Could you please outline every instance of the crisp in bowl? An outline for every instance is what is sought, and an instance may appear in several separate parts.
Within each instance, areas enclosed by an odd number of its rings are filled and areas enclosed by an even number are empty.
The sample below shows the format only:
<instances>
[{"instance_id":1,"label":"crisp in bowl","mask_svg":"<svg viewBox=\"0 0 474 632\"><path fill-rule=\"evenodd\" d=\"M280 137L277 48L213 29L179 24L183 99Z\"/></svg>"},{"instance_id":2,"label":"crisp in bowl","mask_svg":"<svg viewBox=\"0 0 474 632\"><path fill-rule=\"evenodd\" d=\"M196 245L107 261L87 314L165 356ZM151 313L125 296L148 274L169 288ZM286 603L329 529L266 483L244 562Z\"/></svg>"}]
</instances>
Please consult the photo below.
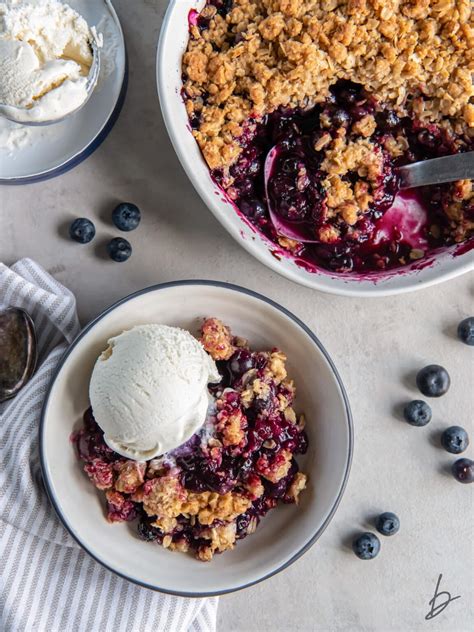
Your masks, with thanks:
<instances>
[{"instance_id":1,"label":"crisp in bowl","mask_svg":"<svg viewBox=\"0 0 474 632\"><path fill-rule=\"evenodd\" d=\"M213 281L183 281L150 287L123 299L107 310L85 328L62 358L50 386L43 409L40 432L40 454L44 481L49 497L65 527L86 552L113 572L140 585L167 593L191 597L217 595L238 590L261 581L283 570L295 561L315 543L329 524L339 504L348 479L353 449L353 430L349 403L342 382L332 361L317 337L294 315L269 299L243 288ZM138 324L161 323L181 327L196 335L203 319L210 315L220 318L238 334L247 338L255 349L281 348L286 354L288 370L297 385L296 410L304 411L309 442L308 452L298 460L309 481L298 505L280 505L262 520L256 531L224 555L216 555L210 563L201 563L190 555L173 553L153 543L141 541L130 523L109 524L105 518L103 496L90 484L77 458L70 436L80 426L83 413L89 407L88 392L89 380L95 361L109 338Z\"/></svg>"}]
</instances>

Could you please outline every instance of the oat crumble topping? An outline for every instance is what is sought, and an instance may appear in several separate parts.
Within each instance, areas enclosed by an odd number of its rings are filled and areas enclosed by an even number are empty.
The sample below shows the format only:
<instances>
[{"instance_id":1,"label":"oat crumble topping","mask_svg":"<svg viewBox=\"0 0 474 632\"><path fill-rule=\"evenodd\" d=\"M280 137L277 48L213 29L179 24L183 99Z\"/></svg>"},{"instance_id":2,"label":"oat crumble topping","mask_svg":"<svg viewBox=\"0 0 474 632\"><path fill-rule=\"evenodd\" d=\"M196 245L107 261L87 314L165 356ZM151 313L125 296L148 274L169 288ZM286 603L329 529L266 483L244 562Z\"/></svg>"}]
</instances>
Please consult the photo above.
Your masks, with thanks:
<instances>
[{"instance_id":1,"label":"oat crumble topping","mask_svg":"<svg viewBox=\"0 0 474 632\"><path fill-rule=\"evenodd\" d=\"M419 160L474 150L474 21L470 0L232 0L209 0L201 13L190 20L190 38L183 59L183 95L194 135L214 178L246 219L296 260L339 272L389 269L425 257L427 250L468 241L474 232L474 192L472 182L441 185L418 191L420 205L428 209L428 221L417 238L419 246L395 227L391 236L377 239L377 222L391 206L399 188L395 167ZM303 227L307 237L326 249L280 234L269 219L269 205L284 222ZM275 167L264 177L264 160L273 146L276 150Z\"/></svg>"},{"instance_id":2,"label":"oat crumble topping","mask_svg":"<svg viewBox=\"0 0 474 632\"><path fill-rule=\"evenodd\" d=\"M457 128L474 126L472 73L474 69L474 30L469 0L306 0L234 0L231 10L223 17L212 4L208 4L201 15L209 21L208 28L201 29L196 25L191 26L188 48L183 58L184 88L187 97L186 106L191 117L199 115L201 123L194 134L211 169L227 167L234 162L240 151L239 138L249 117L257 118L282 106L294 108L323 102L328 96L330 87L340 78L362 84L378 101L391 104L400 115L415 111L419 119L437 123L448 117ZM361 130L367 136L372 126L371 121L365 121Z\"/></svg>"}]
</instances>

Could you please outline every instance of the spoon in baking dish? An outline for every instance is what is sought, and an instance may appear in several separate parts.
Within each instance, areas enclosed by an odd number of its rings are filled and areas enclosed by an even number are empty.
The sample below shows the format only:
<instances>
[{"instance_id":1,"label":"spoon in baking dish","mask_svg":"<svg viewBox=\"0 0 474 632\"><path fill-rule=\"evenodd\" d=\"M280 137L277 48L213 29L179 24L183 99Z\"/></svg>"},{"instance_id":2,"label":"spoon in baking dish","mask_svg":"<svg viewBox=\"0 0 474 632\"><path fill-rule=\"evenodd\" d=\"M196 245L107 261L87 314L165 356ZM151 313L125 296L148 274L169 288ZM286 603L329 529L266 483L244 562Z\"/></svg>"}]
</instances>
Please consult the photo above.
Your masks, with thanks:
<instances>
[{"instance_id":1,"label":"spoon in baking dish","mask_svg":"<svg viewBox=\"0 0 474 632\"><path fill-rule=\"evenodd\" d=\"M36 121L31 119L28 114L30 108L13 106L0 103L0 117L21 125L34 126L46 126L63 121L79 111L89 100L97 84L100 72L101 64L101 59L100 46L94 37L90 42L91 50L92 48L93 59L87 79L86 88L87 95L84 101L75 109L60 117L47 120Z\"/></svg>"},{"instance_id":2,"label":"spoon in baking dish","mask_svg":"<svg viewBox=\"0 0 474 632\"><path fill-rule=\"evenodd\" d=\"M474 179L474 151L422 161L396 168L396 173L398 177L398 190L445 183L467 179ZM272 208L271 199L269 195L268 186L278 155L278 149L275 145L267 155L264 167L265 192L271 221L277 231L281 236L301 242L310 243L319 243L319 240L309 237L306 231L293 222L287 221L283 218Z\"/></svg>"}]
</instances>

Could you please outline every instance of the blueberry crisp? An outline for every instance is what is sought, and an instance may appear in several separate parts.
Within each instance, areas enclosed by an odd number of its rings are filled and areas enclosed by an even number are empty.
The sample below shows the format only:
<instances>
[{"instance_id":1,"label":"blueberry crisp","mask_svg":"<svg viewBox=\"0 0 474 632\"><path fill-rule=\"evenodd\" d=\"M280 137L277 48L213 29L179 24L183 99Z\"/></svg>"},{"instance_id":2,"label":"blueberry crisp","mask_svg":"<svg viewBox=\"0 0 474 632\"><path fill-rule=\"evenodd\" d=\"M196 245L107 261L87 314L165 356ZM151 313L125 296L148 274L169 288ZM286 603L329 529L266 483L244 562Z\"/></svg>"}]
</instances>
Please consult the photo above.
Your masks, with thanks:
<instances>
[{"instance_id":1,"label":"blueberry crisp","mask_svg":"<svg viewBox=\"0 0 474 632\"><path fill-rule=\"evenodd\" d=\"M416 161L474 150L474 29L470 0L213 0L208 0L201 13L190 12L189 42L183 58L183 96L193 132L214 179L248 222L281 250L307 268L324 268L335 272L376 271L399 267L424 257L435 248L463 243L472 238L474 226L474 194L471 180L419 189L406 198L411 203L414 197L424 216L420 226L408 227L393 219L389 230L382 222L398 191L396 167ZM281 219L307 239L291 239L278 233L269 218L268 204ZM276 156L270 173L264 174L265 159L273 147Z\"/></svg>"},{"instance_id":2,"label":"blueberry crisp","mask_svg":"<svg viewBox=\"0 0 474 632\"><path fill-rule=\"evenodd\" d=\"M216 362L221 376L221 383L208 385L212 401L204 426L183 445L164 455L148 461L136 461L124 458L108 447L91 408L85 412L83 428L73 435L73 440L87 476L95 487L105 492L107 519L111 522L138 520L138 536L147 541L153 541L172 551L193 552L199 560L208 561L217 553L232 549L237 541L254 532L261 518L279 503L298 503L299 495L306 485L307 477L299 469L295 456L306 452L308 446L304 415L297 415L293 407L295 387L285 368L286 357L281 350L253 351L244 339L234 336L228 327L214 317L203 322L200 339L204 348Z\"/></svg>"}]
</instances>

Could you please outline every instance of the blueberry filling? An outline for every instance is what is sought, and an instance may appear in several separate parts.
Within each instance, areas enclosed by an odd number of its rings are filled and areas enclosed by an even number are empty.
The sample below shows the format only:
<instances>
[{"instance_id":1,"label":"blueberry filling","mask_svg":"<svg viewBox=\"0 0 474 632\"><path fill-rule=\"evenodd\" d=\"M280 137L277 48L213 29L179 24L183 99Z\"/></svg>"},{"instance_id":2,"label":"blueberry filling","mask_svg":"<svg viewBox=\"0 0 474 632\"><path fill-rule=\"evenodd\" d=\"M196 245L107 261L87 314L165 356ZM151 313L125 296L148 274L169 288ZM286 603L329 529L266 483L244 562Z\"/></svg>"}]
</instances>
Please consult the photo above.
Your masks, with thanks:
<instances>
[{"instance_id":1,"label":"blueberry filling","mask_svg":"<svg viewBox=\"0 0 474 632\"><path fill-rule=\"evenodd\" d=\"M214 170L211 175L229 195L242 214L265 235L278 244L279 237L269 217L264 183L263 166L268 152L275 146L277 154L268 183L268 195L273 209L284 221L305 229L310 238L317 239L326 229L337 228L337 237L329 242L295 244L291 252L301 261L338 272L382 270L400 266L424 255L414 250L410 236L395 227L389 239L380 239L376 225L393 203L398 190L396 167L410 162L447 155L471 149L472 141L451 139L443 129L432 125L427 128L408 117L400 118L392 110L378 109L361 86L340 81L333 89L331 97L324 105L305 110L278 110L266 116L259 122L249 121L247 133L241 139L242 151L237 162L230 169L230 180L221 170ZM352 226L339 217L330 218L324 184L324 173L321 169L325 148L315 150L319 143L336 138L341 128L349 130L366 116L374 116L376 126L370 140L382 157L383 167L376 185L371 192L371 201L367 209ZM452 202L453 184L426 188L418 192L418 198L428 214L426 226L421 229L429 250L454 243L445 211ZM385 148L395 136L405 139L406 150L395 160ZM474 217L474 209L469 200L461 204L462 212ZM342 177L350 185L354 185L360 177L353 172Z\"/></svg>"},{"instance_id":2,"label":"blueberry filling","mask_svg":"<svg viewBox=\"0 0 474 632\"><path fill-rule=\"evenodd\" d=\"M107 519L112 522L137 520L138 538L183 551L191 549L199 559L207 560L215 551L210 549L211 534L220 530L223 550L228 549L226 537L239 540L254 532L262 517L279 502L295 504L306 483L306 475L300 471L295 457L306 452L308 443L302 415L298 419L292 406L295 392L293 382L286 379L285 356L277 350L269 352L252 351L242 339L232 338L229 330L229 351L226 359L217 362L223 380L210 388L215 399L203 427L181 446L156 459L141 463L123 458L108 447L90 408L84 413L83 427L71 437L85 472L96 487L105 492ZM216 354L223 350L223 342L212 337L214 330L210 329L209 345L215 344Z\"/></svg>"},{"instance_id":3,"label":"blueberry filling","mask_svg":"<svg viewBox=\"0 0 474 632\"><path fill-rule=\"evenodd\" d=\"M243 216L281 251L308 269L322 268L337 272L369 272L397 268L422 258L431 250L469 240L472 234L471 228L474 215L473 196L463 194L456 183L429 187L398 196L396 204L400 204L402 215L407 207L403 202L415 200L425 217L415 231L388 213L398 193L396 167L417 161L473 150L474 140L462 133L457 136L440 125L430 124L409 116L400 117L395 111L378 102L358 84L345 80L333 84L327 101L314 107L289 109L282 107L257 119L249 117L238 140L241 149L237 160L227 169L213 169L211 174ZM346 189L350 194L337 203L328 174L329 155L341 156L345 148L353 149L364 144L380 160L377 175L363 173L363 159L353 171L349 168L340 174L337 190ZM269 217L269 205L286 226L297 230L295 240L282 239ZM264 178L264 166L267 155L275 146L276 156L266 188ZM233 3L213 0L206 4L224 18ZM211 17L204 12L196 18L200 30L208 28ZM194 110L190 120L193 129L199 129L201 122ZM298 240L298 234L317 243ZM204 92L200 98L205 105L208 97ZM234 46L239 43L229 40L225 45Z\"/></svg>"}]
</instances>

